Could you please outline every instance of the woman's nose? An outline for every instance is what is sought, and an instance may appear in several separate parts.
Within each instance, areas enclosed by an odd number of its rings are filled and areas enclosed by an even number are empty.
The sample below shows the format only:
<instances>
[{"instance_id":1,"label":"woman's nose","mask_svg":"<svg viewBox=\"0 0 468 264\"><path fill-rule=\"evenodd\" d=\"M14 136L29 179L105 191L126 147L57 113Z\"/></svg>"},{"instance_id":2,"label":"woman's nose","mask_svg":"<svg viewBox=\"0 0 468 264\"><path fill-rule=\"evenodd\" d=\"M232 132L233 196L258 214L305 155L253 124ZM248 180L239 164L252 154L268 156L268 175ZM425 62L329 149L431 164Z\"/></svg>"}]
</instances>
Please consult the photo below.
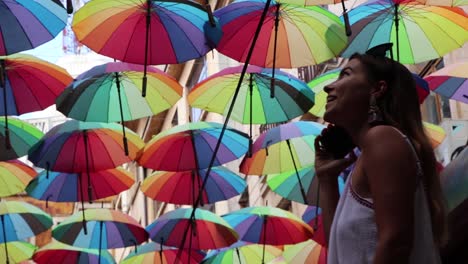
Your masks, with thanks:
<instances>
[{"instance_id":1,"label":"woman's nose","mask_svg":"<svg viewBox=\"0 0 468 264\"><path fill-rule=\"evenodd\" d=\"M329 84L324 87L324 91L328 94L329 93L333 90L332 85L334 83L330 83L332 84Z\"/></svg>"}]
</instances>

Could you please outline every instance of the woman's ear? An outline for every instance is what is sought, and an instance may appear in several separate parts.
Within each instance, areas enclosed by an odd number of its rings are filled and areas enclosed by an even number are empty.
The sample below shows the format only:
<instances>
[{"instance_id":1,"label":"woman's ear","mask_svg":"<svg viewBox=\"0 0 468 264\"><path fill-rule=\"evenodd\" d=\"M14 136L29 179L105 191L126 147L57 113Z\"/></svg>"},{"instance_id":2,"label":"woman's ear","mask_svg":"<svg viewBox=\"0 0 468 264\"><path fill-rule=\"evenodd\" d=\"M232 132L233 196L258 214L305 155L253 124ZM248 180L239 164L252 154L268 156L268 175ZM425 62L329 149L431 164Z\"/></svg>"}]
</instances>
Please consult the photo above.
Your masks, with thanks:
<instances>
[{"instance_id":1,"label":"woman's ear","mask_svg":"<svg viewBox=\"0 0 468 264\"><path fill-rule=\"evenodd\" d=\"M371 96L373 96L377 99L381 98L387 91L388 87L387 81L381 80L377 82L372 89L371 94Z\"/></svg>"}]
</instances>

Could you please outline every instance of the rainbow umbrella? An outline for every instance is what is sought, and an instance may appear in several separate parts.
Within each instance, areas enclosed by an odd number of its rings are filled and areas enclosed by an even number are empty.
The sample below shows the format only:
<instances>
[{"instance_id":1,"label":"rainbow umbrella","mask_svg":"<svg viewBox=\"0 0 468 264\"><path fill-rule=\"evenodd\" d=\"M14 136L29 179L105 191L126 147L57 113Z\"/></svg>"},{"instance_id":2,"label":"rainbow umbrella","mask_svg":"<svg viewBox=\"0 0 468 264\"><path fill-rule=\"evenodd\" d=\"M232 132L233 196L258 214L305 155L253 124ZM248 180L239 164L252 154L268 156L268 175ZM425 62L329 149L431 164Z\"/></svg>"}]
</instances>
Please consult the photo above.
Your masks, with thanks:
<instances>
[{"instance_id":1,"label":"rainbow umbrella","mask_svg":"<svg viewBox=\"0 0 468 264\"><path fill-rule=\"evenodd\" d=\"M138 161L141 166L155 170L170 171L182 171L204 169L208 168L211 159L213 155L214 149L222 131L222 125L217 123L209 122L197 122L177 126L162 132L155 136L146 144ZM219 166L227 162L235 160L246 153L248 148L248 136L242 132L232 128L227 128L222 139L220 147L215 159L213 166Z\"/></svg>"},{"instance_id":2,"label":"rainbow umbrella","mask_svg":"<svg viewBox=\"0 0 468 264\"><path fill-rule=\"evenodd\" d=\"M153 223L146 227L151 239L154 241L164 245L177 247L181 249L191 249L202 250L226 247L234 243L238 240L238 235L224 219L209 211L201 209L185 208L180 208L169 212L156 219ZM189 242L186 241L187 235Z\"/></svg>"},{"instance_id":3,"label":"rainbow umbrella","mask_svg":"<svg viewBox=\"0 0 468 264\"><path fill-rule=\"evenodd\" d=\"M6 261L10 259L9 248L9 242L22 240L34 236L47 230L51 227L53 223L51 217L43 211L35 206L24 202L16 201L0 201L0 216L1 228L0 243L5 243L4 248Z\"/></svg>"},{"instance_id":4,"label":"rainbow umbrella","mask_svg":"<svg viewBox=\"0 0 468 264\"><path fill-rule=\"evenodd\" d=\"M178 263L201 263L205 255L202 251L194 250L189 251L185 250L179 251L178 249L170 247L166 247L160 244L152 242L139 246L138 246L136 250L130 253L120 264L134 264L151 263L155 264Z\"/></svg>"},{"instance_id":5,"label":"rainbow umbrella","mask_svg":"<svg viewBox=\"0 0 468 264\"><path fill-rule=\"evenodd\" d=\"M43 60L31 55L21 54L17 54L9 56L0 56L0 90L3 90L0 94L0 101L3 106L0 109L0 115L20 115L26 113L42 110L54 104L57 97L73 79L66 70L59 66Z\"/></svg>"},{"instance_id":6,"label":"rainbow umbrella","mask_svg":"<svg viewBox=\"0 0 468 264\"><path fill-rule=\"evenodd\" d=\"M265 246L265 253L263 257L263 246L258 244L253 244L241 241L235 243L229 247L220 249L212 250L208 253L203 261L203 264L216 264L229 263L236 264L259 263L263 263L262 259L267 262L271 261L282 254L282 250L280 248L273 246Z\"/></svg>"},{"instance_id":7,"label":"rainbow umbrella","mask_svg":"<svg viewBox=\"0 0 468 264\"><path fill-rule=\"evenodd\" d=\"M216 22L213 17L208 15L204 7L195 2L184 0L167 1L147 0L123 0L117 1L95 0L87 3L75 13L72 27L79 41L98 53L108 56L121 61L140 64L144 64L143 92L146 88L146 65L169 64L175 64L202 57L215 46L221 33Z\"/></svg>"},{"instance_id":8,"label":"rainbow umbrella","mask_svg":"<svg viewBox=\"0 0 468 264\"><path fill-rule=\"evenodd\" d=\"M0 21L0 55L8 55L35 48L36 47L51 40L65 28L67 21L67 13L59 0L37 0L33 1L11 0L5 0L0 2L0 13L2 18Z\"/></svg>"},{"instance_id":9,"label":"rainbow umbrella","mask_svg":"<svg viewBox=\"0 0 468 264\"><path fill-rule=\"evenodd\" d=\"M468 104L468 62L463 62L449 65L431 74L424 79L429 83L429 87L435 92L445 97L462 102Z\"/></svg>"},{"instance_id":10,"label":"rainbow umbrella","mask_svg":"<svg viewBox=\"0 0 468 264\"><path fill-rule=\"evenodd\" d=\"M292 213L278 208L264 206L266 207L247 207L230 213L223 216L226 221L233 226L233 227L239 235L239 240L249 242L260 244L263 244L263 252L265 252L265 245L276 245L295 244L306 240L312 238L313 234L313 229ZM264 258L261 262L264 263Z\"/></svg>"},{"instance_id":11,"label":"rainbow umbrella","mask_svg":"<svg viewBox=\"0 0 468 264\"><path fill-rule=\"evenodd\" d=\"M303 81L289 74L277 70L275 74L274 90L276 95L272 98L270 95L272 70L253 66L249 66L246 71L246 75L240 87L239 93L233 107L231 118L243 124L250 124L250 138L252 134L252 124L266 124L283 122L290 120L307 112L314 104L314 94ZM200 108L210 112L226 115L232 102L242 70L243 66L238 66L225 69L213 75L194 86L189 94L188 99L192 107Z\"/></svg>"},{"instance_id":12,"label":"rainbow umbrella","mask_svg":"<svg viewBox=\"0 0 468 264\"><path fill-rule=\"evenodd\" d=\"M35 252L32 259L38 264L60 264L65 263L88 264L96 264L99 262L102 264L115 264L115 260L109 252L105 250L100 253L99 254L99 250L93 249L73 247L56 241L54 241L41 248Z\"/></svg>"},{"instance_id":13,"label":"rainbow umbrella","mask_svg":"<svg viewBox=\"0 0 468 264\"><path fill-rule=\"evenodd\" d=\"M76 247L98 249L98 264L100 264L101 259L102 249L119 248L130 246L135 246L144 242L148 239L148 234L144 228L132 217L117 210L105 209L86 209L83 214L78 212L67 218L52 230L52 236L57 240L63 243Z\"/></svg>"},{"instance_id":14,"label":"rainbow umbrella","mask_svg":"<svg viewBox=\"0 0 468 264\"><path fill-rule=\"evenodd\" d=\"M342 53L342 57L349 57L356 52L363 53L370 48L383 43L394 42L393 53L397 55L397 61L406 64L414 64L441 57L447 53L463 46L468 39L468 17L461 8L451 7L427 6L420 3L407 0L371 0L349 11L349 18L353 34L350 37L348 46Z\"/></svg>"},{"instance_id":15,"label":"rainbow umbrella","mask_svg":"<svg viewBox=\"0 0 468 264\"><path fill-rule=\"evenodd\" d=\"M74 119L83 121L102 122L121 122L128 121L150 116L155 115L173 106L179 99L182 95L182 87L177 80L160 70L154 67L148 67L148 74L147 93L146 97L141 97L141 79L143 75L143 66L139 65L119 62L114 62L97 66L78 76L72 84L68 86L65 91L56 99L57 109L65 115ZM121 111L114 111L117 109Z\"/></svg>"},{"instance_id":16,"label":"rainbow umbrella","mask_svg":"<svg viewBox=\"0 0 468 264\"><path fill-rule=\"evenodd\" d=\"M272 68L271 97L274 97L275 68L294 68L321 63L335 57L346 47L347 39L345 35L345 28L337 16L323 8L318 6L301 6L273 1L271 5L269 0L243 0L234 2L213 12L219 19L223 34L216 49L221 53L240 62L244 62L261 67Z\"/></svg>"},{"instance_id":17,"label":"rainbow umbrella","mask_svg":"<svg viewBox=\"0 0 468 264\"><path fill-rule=\"evenodd\" d=\"M8 118L5 116L0 118L0 161L5 161L14 159L18 158L27 154L29 149L35 144L36 144L43 135L41 131L33 125L19 119L13 118Z\"/></svg>"},{"instance_id":18,"label":"rainbow umbrella","mask_svg":"<svg viewBox=\"0 0 468 264\"><path fill-rule=\"evenodd\" d=\"M285 246L283 254L284 260L285 258L286 263L294 263L327 264L327 253L326 248L312 240L307 240L307 241L293 245L289 245Z\"/></svg>"},{"instance_id":19,"label":"rainbow umbrella","mask_svg":"<svg viewBox=\"0 0 468 264\"><path fill-rule=\"evenodd\" d=\"M34 169L19 160L11 160L9 161L0 161L0 197L5 197L20 193L20 192L24 191L28 183L35 177L36 177L37 173Z\"/></svg>"},{"instance_id":20,"label":"rainbow umbrella","mask_svg":"<svg viewBox=\"0 0 468 264\"><path fill-rule=\"evenodd\" d=\"M300 180L299 182L295 171L291 171L278 174L271 174L267 176L267 183L272 191L289 200L298 202L300 203L317 204L316 198L318 193L318 182L315 176L315 168L312 166L302 168L297 171ZM303 188L307 199L305 200L303 199L301 188Z\"/></svg>"},{"instance_id":21,"label":"rainbow umbrella","mask_svg":"<svg viewBox=\"0 0 468 264\"><path fill-rule=\"evenodd\" d=\"M446 137L446 133L444 129L440 126L426 122L423 121L423 126L425 131L431 142L431 144L434 149L438 147L443 141Z\"/></svg>"},{"instance_id":22,"label":"rainbow umbrella","mask_svg":"<svg viewBox=\"0 0 468 264\"><path fill-rule=\"evenodd\" d=\"M128 142L129 156L125 155L124 150L124 144L118 139L122 137L121 127L115 123L105 124L107 123L84 122L73 120L69 120L54 127L45 134L43 138L30 149L28 158L37 166L49 170L63 172L85 172L96 171L114 168L120 165L134 160L137 156L139 151L144 145L140 137L135 133L126 128L126 133L129 140Z\"/></svg>"},{"instance_id":23,"label":"rainbow umbrella","mask_svg":"<svg viewBox=\"0 0 468 264\"><path fill-rule=\"evenodd\" d=\"M312 90L315 94L315 105L308 111L312 114L318 117L323 117L325 110L326 103L327 99L327 94L324 90L325 87L338 79L341 69L337 68L326 72L316 77L307 84ZM418 74L412 73L415 81L418 95L419 103L422 104L425 99L429 94L430 91L428 83L422 78Z\"/></svg>"},{"instance_id":24,"label":"rainbow umbrella","mask_svg":"<svg viewBox=\"0 0 468 264\"><path fill-rule=\"evenodd\" d=\"M296 178L300 188L300 193L305 204L309 204L305 190L298 169L308 166L314 165L315 152L314 147L315 138L320 134L324 127L323 125L315 122L302 121L298 121L277 126L261 134L253 144L253 153L251 157L245 156L240 165L240 172L250 175L259 175L272 174L286 172L295 172Z\"/></svg>"},{"instance_id":25,"label":"rainbow umbrella","mask_svg":"<svg viewBox=\"0 0 468 264\"><path fill-rule=\"evenodd\" d=\"M0 263L19 263L27 260L31 258L37 248L36 246L26 242L18 241L3 243L0 244L0 252L9 252L5 254L0 254Z\"/></svg>"},{"instance_id":26,"label":"rainbow umbrella","mask_svg":"<svg viewBox=\"0 0 468 264\"><path fill-rule=\"evenodd\" d=\"M290 171L294 171L295 167L293 163L296 163L296 168L306 167L314 164L314 141L316 136L319 135L325 126L319 123L308 121L297 121L280 125L276 127L272 128L261 134L253 144L253 153L252 157L245 157L240 166L240 172L251 175L261 175L278 173Z\"/></svg>"},{"instance_id":27,"label":"rainbow umbrella","mask_svg":"<svg viewBox=\"0 0 468 264\"><path fill-rule=\"evenodd\" d=\"M22 240L34 236L47 230L53 225L52 220L49 215L37 207L25 202L15 201L2 201L0 204L0 219L2 231L0 238L0 243Z\"/></svg>"},{"instance_id":28,"label":"rainbow umbrella","mask_svg":"<svg viewBox=\"0 0 468 264\"><path fill-rule=\"evenodd\" d=\"M223 201L238 195L243 192L247 185L244 179L228 169L224 167L215 167L210 170L209 176L206 175L207 169L196 171L197 170L176 172L156 172L144 180L141 186L141 189L145 195L155 200L176 204L181 204L194 205L199 195L200 189L205 178L208 177L207 182L202 194L200 203L205 204L210 204L219 201Z\"/></svg>"},{"instance_id":29,"label":"rainbow umbrella","mask_svg":"<svg viewBox=\"0 0 468 264\"><path fill-rule=\"evenodd\" d=\"M90 177L91 183L88 183L88 179L84 173L75 173L55 172L43 171L34 179L30 182L26 189L27 194L35 199L56 202L72 202L97 200L116 195L130 188L135 182L134 176L128 171L122 168L112 169L90 172ZM92 188L83 188L83 186L88 186ZM87 193L90 189L93 193Z\"/></svg>"},{"instance_id":30,"label":"rainbow umbrella","mask_svg":"<svg viewBox=\"0 0 468 264\"><path fill-rule=\"evenodd\" d=\"M302 216L302 220L308 224L310 226L314 228L314 235L312 239L314 241L318 243L323 246L326 246L326 242L324 230L322 217L321 214L321 209L315 206L308 206Z\"/></svg>"},{"instance_id":31,"label":"rainbow umbrella","mask_svg":"<svg viewBox=\"0 0 468 264\"><path fill-rule=\"evenodd\" d=\"M253 65L269 68L293 68L321 63L335 57L345 48L347 41L343 24L336 15L318 6L299 6L280 2L274 2L269 6L265 19L261 25L261 30L253 51L253 55L249 63ZM223 34L217 48L222 54L241 62L245 62L250 47L262 14L267 2L266 0L247 0L245 1L236 1L213 12L219 19Z\"/></svg>"},{"instance_id":32,"label":"rainbow umbrella","mask_svg":"<svg viewBox=\"0 0 468 264\"><path fill-rule=\"evenodd\" d=\"M466 0L418 0L416 1L426 5L445 6L451 7L458 6L464 6L468 5L468 1Z\"/></svg>"}]
</instances>

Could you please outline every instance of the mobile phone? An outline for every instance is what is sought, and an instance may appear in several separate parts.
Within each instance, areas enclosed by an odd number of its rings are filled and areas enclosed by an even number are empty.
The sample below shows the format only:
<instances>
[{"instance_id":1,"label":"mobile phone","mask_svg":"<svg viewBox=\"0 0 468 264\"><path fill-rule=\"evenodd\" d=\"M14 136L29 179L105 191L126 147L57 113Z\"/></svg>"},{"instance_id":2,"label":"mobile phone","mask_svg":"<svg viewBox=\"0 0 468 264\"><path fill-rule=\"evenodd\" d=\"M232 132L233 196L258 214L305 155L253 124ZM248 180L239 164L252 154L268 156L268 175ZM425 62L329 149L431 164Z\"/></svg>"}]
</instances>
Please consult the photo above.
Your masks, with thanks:
<instances>
[{"instance_id":1,"label":"mobile phone","mask_svg":"<svg viewBox=\"0 0 468 264\"><path fill-rule=\"evenodd\" d=\"M327 129L322 132L320 142L321 146L328 152L332 153L332 154L335 159L339 159L343 158L355 148L355 144L353 142L351 138L344 128L334 125L330 125Z\"/></svg>"}]
</instances>

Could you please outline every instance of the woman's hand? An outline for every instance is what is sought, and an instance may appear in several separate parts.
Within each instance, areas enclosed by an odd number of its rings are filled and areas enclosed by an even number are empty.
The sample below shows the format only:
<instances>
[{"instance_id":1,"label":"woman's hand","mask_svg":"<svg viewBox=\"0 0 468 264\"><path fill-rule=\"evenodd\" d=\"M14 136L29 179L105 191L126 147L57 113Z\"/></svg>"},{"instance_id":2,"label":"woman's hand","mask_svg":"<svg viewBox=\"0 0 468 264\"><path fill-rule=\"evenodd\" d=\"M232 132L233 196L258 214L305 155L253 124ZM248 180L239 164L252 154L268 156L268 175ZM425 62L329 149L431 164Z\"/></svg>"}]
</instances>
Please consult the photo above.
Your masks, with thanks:
<instances>
[{"instance_id":1,"label":"woman's hand","mask_svg":"<svg viewBox=\"0 0 468 264\"><path fill-rule=\"evenodd\" d=\"M325 128L320 135L316 138L314 143L315 149L315 168L317 177L321 180L330 180L332 179L336 181L336 179L341 172L355 162L357 158L353 150L346 157L339 159L334 159L333 154L323 147L320 142L321 142L322 136L326 134L329 128Z\"/></svg>"}]
</instances>

